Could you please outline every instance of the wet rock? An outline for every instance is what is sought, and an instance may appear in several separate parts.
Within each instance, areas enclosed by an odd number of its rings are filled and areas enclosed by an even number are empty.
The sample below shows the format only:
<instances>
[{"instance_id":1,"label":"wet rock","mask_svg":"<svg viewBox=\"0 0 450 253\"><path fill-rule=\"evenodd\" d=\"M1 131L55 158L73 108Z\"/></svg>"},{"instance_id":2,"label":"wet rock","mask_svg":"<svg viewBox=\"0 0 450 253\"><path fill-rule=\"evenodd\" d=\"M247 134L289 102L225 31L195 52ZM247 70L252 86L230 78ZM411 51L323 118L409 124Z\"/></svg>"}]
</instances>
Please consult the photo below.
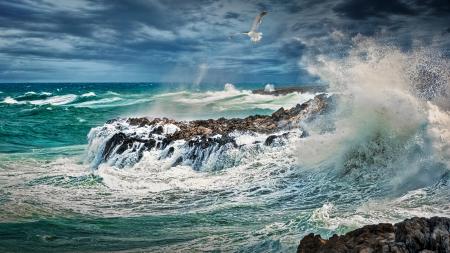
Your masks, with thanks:
<instances>
[{"instance_id":1,"label":"wet rock","mask_svg":"<svg viewBox=\"0 0 450 253\"><path fill-rule=\"evenodd\" d=\"M273 143L275 139L279 137L280 136L275 135L271 135L265 140L264 145L269 146Z\"/></svg>"},{"instance_id":2,"label":"wet rock","mask_svg":"<svg viewBox=\"0 0 450 253\"><path fill-rule=\"evenodd\" d=\"M353 252L392 252L401 253L424 252L432 252L439 253L450 252L450 219L442 217L422 218L415 217L393 225L386 223L365 226L340 236L334 235L328 240L323 239L318 235L310 234L304 237L300 242L297 253L319 253L332 252L336 253Z\"/></svg>"},{"instance_id":3,"label":"wet rock","mask_svg":"<svg viewBox=\"0 0 450 253\"><path fill-rule=\"evenodd\" d=\"M107 136L102 150L100 158L94 158L93 168L101 163L112 160L112 164L122 167L127 163L131 165L142 158L144 151L157 150L164 150L158 157L162 159L170 158L173 154L173 144L178 141L183 141L186 147L180 149L182 156L181 160L174 161L174 164L187 164L198 170L213 154L220 153L213 159L220 159L220 154L229 149L241 147L236 141L236 133L249 133L255 135L271 135L263 142L267 146L273 146L275 141L277 145L283 145L281 139L286 138L289 131L301 128L299 122L313 115L321 113L326 109L329 98L326 94L321 94L306 102L289 109L281 108L271 115L255 115L244 118L234 118L228 119L222 118L216 119L185 121L178 121L166 118L133 118L112 120L95 134L101 137Z\"/></svg>"}]
</instances>

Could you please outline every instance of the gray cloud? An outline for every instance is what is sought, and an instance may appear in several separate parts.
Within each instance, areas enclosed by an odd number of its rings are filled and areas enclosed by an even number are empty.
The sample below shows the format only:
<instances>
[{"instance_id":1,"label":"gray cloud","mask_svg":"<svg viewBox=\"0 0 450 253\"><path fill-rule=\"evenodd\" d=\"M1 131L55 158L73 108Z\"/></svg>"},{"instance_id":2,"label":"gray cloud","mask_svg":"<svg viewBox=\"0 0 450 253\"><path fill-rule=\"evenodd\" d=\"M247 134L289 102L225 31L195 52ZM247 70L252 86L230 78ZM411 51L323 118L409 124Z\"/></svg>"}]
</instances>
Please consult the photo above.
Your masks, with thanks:
<instances>
[{"instance_id":1,"label":"gray cloud","mask_svg":"<svg viewBox=\"0 0 450 253\"><path fill-rule=\"evenodd\" d=\"M411 46L413 40L436 41L436 36L441 36L442 46L447 48L449 33L448 28L450 8L447 0L404 0L367 2L358 0L338 1L323 1L301 0L295 1L255 0L245 1L231 0L225 1L203 0L133 0L129 1L109 0L18 0L14 1L0 1L0 81L181 81L192 80L200 64L208 64L208 73L204 79L205 82L295 82L308 82L316 80L305 72L299 62L300 58L320 54L329 54L338 57L343 56L350 46L352 37L361 34L369 36L382 36L388 41L399 44L406 49ZM262 24L263 40L258 44L253 44L244 36L236 36L232 41L228 38L230 34L248 30L255 16L261 10L269 11Z\"/></svg>"}]
</instances>

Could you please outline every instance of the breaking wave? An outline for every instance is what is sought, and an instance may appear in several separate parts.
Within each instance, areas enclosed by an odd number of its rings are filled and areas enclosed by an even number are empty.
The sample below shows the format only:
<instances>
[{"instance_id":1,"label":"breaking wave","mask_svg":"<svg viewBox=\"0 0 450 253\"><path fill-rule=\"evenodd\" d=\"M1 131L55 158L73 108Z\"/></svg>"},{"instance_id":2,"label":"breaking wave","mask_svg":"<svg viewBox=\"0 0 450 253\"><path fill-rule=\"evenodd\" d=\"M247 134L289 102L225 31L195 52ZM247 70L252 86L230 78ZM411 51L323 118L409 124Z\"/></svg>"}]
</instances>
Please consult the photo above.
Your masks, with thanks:
<instances>
[{"instance_id":1,"label":"breaking wave","mask_svg":"<svg viewBox=\"0 0 450 253\"><path fill-rule=\"evenodd\" d=\"M25 100L30 98L32 99L36 98L35 94L30 94L32 95L21 96L17 98L7 97L3 100L4 103L9 104L21 104L42 105L63 105L71 103L77 99L77 96L72 94L67 95L55 96L48 97L48 95L44 95L48 98L43 99L29 100ZM41 97L41 95L38 96Z\"/></svg>"},{"instance_id":2,"label":"breaking wave","mask_svg":"<svg viewBox=\"0 0 450 253\"><path fill-rule=\"evenodd\" d=\"M288 189L302 196L308 193L310 186L289 180L303 178L311 173L317 185L326 184L335 189L320 188L321 195L310 197L314 203L322 203L312 214L309 223L317 225L318 219L330 231L376 222L394 221L412 214L429 216L435 214L450 216L448 202L435 207L434 200L448 197L446 184L442 184L448 176L449 156L449 143L448 76L445 70L447 62L438 55L426 50L406 53L396 48L383 46L372 40L360 39L348 57L340 60L321 57L316 61L309 63L309 71L330 84L329 92L336 95L336 102L328 113L300 122L298 132L275 145L263 145L269 136L247 132L236 133L236 144L245 149L227 149L212 147L199 153L194 157L208 157L199 168L194 159L187 163L176 163L179 156L184 161L190 160L184 155L193 153L194 146L189 147L186 141L173 142L163 149L136 153L142 146L130 146L108 162L103 164L99 150L104 150L106 141L115 133L121 132L139 138L149 136L156 126L148 128L128 125L127 121L116 121L92 130L89 136L90 144L88 155L98 169L95 173L105 179L105 184L115 189L125 188L142 192L209 190L223 190L235 187L241 194L252 187L260 187L280 197L287 193L276 186L268 187L275 181L283 181L281 188ZM314 98L315 94L294 93L280 96L253 94L249 91L236 89L232 84L226 84L223 91L200 92L196 93L186 92L169 93L156 96L154 100L169 101L186 106L208 106L214 111L231 110L241 107L255 107L274 110L282 106L290 107ZM427 192L416 197L433 206L433 211L420 213L407 196ZM400 209L391 215L381 215L383 206L387 208L393 205ZM367 205L380 202L378 211L368 212ZM341 205L347 201L353 201L350 206ZM356 219L350 225L346 219ZM169 153L173 149L183 153ZM221 169L217 172L218 164Z\"/></svg>"}]
</instances>

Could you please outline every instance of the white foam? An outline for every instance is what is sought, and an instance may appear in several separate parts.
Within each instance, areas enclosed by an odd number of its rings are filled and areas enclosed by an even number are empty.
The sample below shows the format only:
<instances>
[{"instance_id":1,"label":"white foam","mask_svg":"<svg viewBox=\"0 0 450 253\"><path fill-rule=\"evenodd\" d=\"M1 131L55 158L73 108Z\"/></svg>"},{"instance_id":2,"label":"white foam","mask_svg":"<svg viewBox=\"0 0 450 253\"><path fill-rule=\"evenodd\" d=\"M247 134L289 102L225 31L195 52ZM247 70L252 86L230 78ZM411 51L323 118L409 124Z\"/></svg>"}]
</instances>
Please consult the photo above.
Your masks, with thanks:
<instances>
[{"instance_id":1,"label":"white foam","mask_svg":"<svg viewBox=\"0 0 450 253\"><path fill-rule=\"evenodd\" d=\"M264 91L268 92L272 92L275 91L275 88L273 84L266 84L264 90Z\"/></svg>"},{"instance_id":2,"label":"white foam","mask_svg":"<svg viewBox=\"0 0 450 253\"><path fill-rule=\"evenodd\" d=\"M53 94L50 92L40 92L40 93L32 91L27 91L29 92L25 92L22 96L19 97L24 98L26 98L28 96L40 95L41 96L50 96Z\"/></svg>"},{"instance_id":3,"label":"white foam","mask_svg":"<svg viewBox=\"0 0 450 253\"><path fill-rule=\"evenodd\" d=\"M325 227L329 229L335 229L337 228L337 224L331 219L331 215L334 208L335 208L333 204L328 202L324 204L323 205L323 206L313 211L310 220L316 224L316 226L323 227Z\"/></svg>"},{"instance_id":4,"label":"white foam","mask_svg":"<svg viewBox=\"0 0 450 253\"><path fill-rule=\"evenodd\" d=\"M234 137L237 145L249 145L255 143L265 143L263 142L267 139L267 135L263 134L253 133L241 133L235 132L229 135L233 137Z\"/></svg>"},{"instance_id":5,"label":"white foam","mask_svg":"<svg viewBox=\"0 0 450 253\"><path fill-rule=\"evenodd\" d=\"M176 132L180 130L176 125L172 124L165 124L163 127L163 133L166 134L170 135L175 133Z\"/></svg>"},{"instance_id":6,"label":"white foam","mask_svg":"<svg viewBox=\"0 0 450 253\"><path fill-rule=\"evenodd\" d=\"M87 92L89 93L85 93L80 96L82 97L95 97L96 95L96 93L92 92Z\"/></svg>"},{"instance_id":7,"label":"white foam","mask_svg":"<svg viewBox=\"0 0 450 253\"><path fill-rule=\"evenodd\" d=\"M69 94L67 95L55 96L51 97L41 100L36 100L28 101L28 103L35 105L48 105L46 104L55 105L63 105L68 104L76 100L77 99L77 95Z\"/></svg>"},{"instance_id":8,"label":"white foam","mask_svg":"<svg viewBox=\"0 0 450 253\"><path fill-rule=\"evenodd\" d=\"M114 97L110 98L105 98L97 100L89 101L84 102L75 104L72 106L77 107L89 107L96 108L105 107L114 106L112 103L123 100L122 98L118 97Z\"/></svg>"},{"instance_id":9,"label":"white foam","mask_svg":"<svg viewBox=\"0 0 450 253\"><path fill-rule=\"evenodd\" d=\"M268 94L254 94L249 90L239 90L234 87L234 85L227 83L222 91L190 92L167 93L162 95L155 96L155 102L160 103L165 113L169 113L171 108L167 108L166 104L169 103L178 105L183 108L188 107L195 112L200 112L206 109L218 111L234 111L254 109L263 109L275 111L281 107L290 108L314 98L316 94L310 93L303 93L294 92L289 94L276 96ZM160 114L160 112L151 111L146 114Z\"/></svg>"},{"instance_id":10,"label":"white foam","mask_svg":"<svg viewBox=\"0 0 450 253\"><path fill-rule=\"evenodd\" d=\"M427 102L428 110L428 121L430 124L428 130L429 135L433 138L434 144L434 148L437 154L442 160L447 162L448 166L450 166L450 112L447 112L441 109L437 106L431 102Z\"/></svg>"},{"instance_id":11,"label":"white foam","mask_svg":"<svg viewBox=\"0 0 450 253\"><path fill-rule=\"evenodd\" d=\"M220 172L210 173L207 171L195 171L189 166L181 166L171 167L173 160L167 159L158 159L160 153L154 150L144 153L142 160L131 167L124 169L118 169L107 164L101 164L97 172L104 179L104 183L109 187L113 189L145 195L151 192L155 193L169 191L221 191L229 189L234 189L238 191L260 185L265 185L269 179L267 175L270 171L280 169L273 166L274 162L281 166L292 161L292 154L285 155L292 152L292 149L286 148L277 147L273 148L267 148L265 152L257 152L251 150L245 151L235 150L237 156L246 153L234 166ZM185 143L182 141L173 145L179 147ZM176 148L175 152L182 152L180 148ZM176 153L173 155L174 159L179 155ZM254 166L255 162L259 166Z\"/></svg>"},{"instance_id":12,"label":"white foam","mask_svg":"<svg viewBox=\"0 0 450 253\"><path fill-rule=\"evenodd\" d=\"M9 96L7 97L3 100L3 103L10 104L19 104L19 102L13 98Z\"/></svg>"}]
</instances>

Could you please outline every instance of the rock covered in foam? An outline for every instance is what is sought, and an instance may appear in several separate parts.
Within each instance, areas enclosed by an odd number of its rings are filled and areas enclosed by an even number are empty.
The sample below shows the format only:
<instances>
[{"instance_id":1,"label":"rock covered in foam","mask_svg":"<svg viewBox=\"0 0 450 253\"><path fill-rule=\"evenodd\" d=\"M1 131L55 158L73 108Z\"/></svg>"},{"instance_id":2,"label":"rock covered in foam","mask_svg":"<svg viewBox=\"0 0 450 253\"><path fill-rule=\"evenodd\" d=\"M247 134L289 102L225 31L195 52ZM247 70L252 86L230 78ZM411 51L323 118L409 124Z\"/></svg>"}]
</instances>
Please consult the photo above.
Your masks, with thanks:
<instances>
[{"instance_id":1,"label":"rock covered in foam","mask_svg":"<svg viewBox=\"0 0 450 253\"><path fill-rule=\"evenodd\" d=\"M329 97L325 94L320 94L313 99L289 109L281 108L271 115L255 115L244 118L196 120L192 121L178 121L166 118L134 118L109 120L104 126L92 129L89 135L88 159L94 169L103 162L120 167L130 166L140 161L146 151L155 151L154 155L160 160L169 158L173 166L178 165L187 165L199 170L207 164L214 170L233 165L246 152L239 152L242 154L236 154L235 150L261 149L261 146L276 146L283 145L283 140L290 135L302 137L305 133L300 129L299 122L325 110Z\"/></svg>"},{"instance_id":2,"label":"rock covered in foam","mask_svg":"<svg viewBox=\"0 0 450 253\"><path fill-rule=\"evenodd\" d=\"M450 219L442 217L422 218L415 217L393 225L388 223L383 223L376 225L368 225L350 232L342 236L334 235L329 240L324 240L318 235L310 234L304 237L301 241L297 251L299 253L318 253L333 252L337 253L352 252L395 252L399 253L420 252L434 252L439 253L450 252Z\"/></svg>"}]
</instances>

